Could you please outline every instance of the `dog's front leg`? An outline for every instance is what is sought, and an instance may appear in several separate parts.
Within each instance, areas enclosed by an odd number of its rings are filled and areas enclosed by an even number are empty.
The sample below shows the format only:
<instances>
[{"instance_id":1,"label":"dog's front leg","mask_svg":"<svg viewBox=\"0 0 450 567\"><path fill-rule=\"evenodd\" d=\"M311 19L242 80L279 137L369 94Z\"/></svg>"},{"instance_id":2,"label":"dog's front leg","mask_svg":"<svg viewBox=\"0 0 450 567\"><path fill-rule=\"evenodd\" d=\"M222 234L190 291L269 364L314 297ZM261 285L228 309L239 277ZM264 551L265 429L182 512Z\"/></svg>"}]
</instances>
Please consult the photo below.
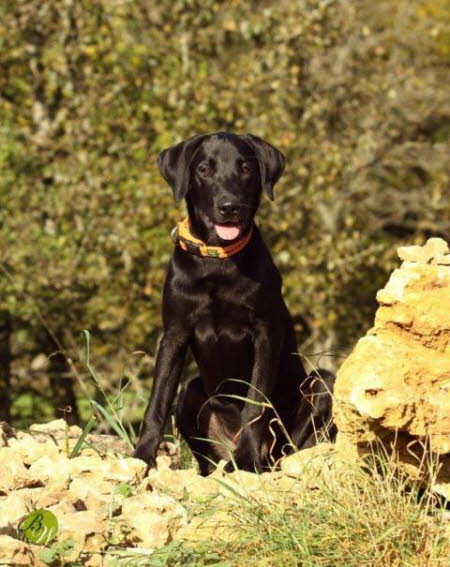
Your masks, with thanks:
<instances>
[{"instance_id":1,"label":"dog's front leg","mask_svg":"<svg viewBox=\"0 0 450 567\"><path fill-rule=\"evenodd\" d=\"M158 351L155 370L155 376L150 399L145 414L139 440L133 456L144 460L150 467L154 467L156 463L156 454L163 437L164 429L168 416L179 382L188 343L188 337L178 331L164 332Z\"/></svg>"},{"instance_id":2,"label":"dog's front leg","mask_svg":"<svg viewBox=\"0 0 450 567\"><path fill-rule=\"evenodd\" d=\"M254 348L254 363L251 381L247 396L248 400L245 404L241 414L241 430L233 456L234 463L229 461L224 470L231 472L236 465L239 469L253 471L262 471L262 462L261 455L263 439L268 427L267 418L267 403L270 399L277 375L283 333L269 324L260 324L256 330Z\"/></svg>"}]
</instances>

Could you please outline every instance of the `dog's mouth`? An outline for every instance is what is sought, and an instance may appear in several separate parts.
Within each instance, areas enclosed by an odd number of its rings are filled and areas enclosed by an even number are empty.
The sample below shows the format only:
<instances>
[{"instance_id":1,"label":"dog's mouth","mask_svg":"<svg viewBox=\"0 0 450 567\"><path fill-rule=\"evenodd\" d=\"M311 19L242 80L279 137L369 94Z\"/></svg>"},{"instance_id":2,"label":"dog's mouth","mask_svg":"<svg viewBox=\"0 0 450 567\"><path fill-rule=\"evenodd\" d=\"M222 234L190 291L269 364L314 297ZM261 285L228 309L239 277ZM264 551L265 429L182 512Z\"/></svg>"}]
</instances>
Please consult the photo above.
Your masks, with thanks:
<instances>
[{"instance_id":1,"label":"dog's mouth","mask_svg":"<svg viewBox=\"0 0 450 567\"><path fill-rule=\"evenodd\" d=\"M241 230L241 225L238 223L228 223L226 224L214 224L214 227L219 237L224 240L232 240L236 239L239 235Z\"/></svg>"}]
</instances>

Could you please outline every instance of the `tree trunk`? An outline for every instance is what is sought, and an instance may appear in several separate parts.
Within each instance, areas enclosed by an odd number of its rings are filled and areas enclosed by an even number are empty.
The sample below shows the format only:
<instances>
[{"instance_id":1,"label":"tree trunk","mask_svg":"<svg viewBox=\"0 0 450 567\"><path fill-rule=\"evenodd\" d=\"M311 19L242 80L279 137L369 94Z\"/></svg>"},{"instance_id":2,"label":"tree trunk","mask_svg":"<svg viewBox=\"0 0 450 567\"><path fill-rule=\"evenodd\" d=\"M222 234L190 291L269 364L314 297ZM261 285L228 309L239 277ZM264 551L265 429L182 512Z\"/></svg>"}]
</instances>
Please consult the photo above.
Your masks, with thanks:
<instances>
[{"instance_id":1,"label":"tree trunk","mask_svg":"<svg viewBox=\"0 0 450 567\"><path fill-rule=\"evenodd\" d=\"M52 392L52 400L55 416L59 418L64 416L69 424L79 424L79 416L74 388L74 382L71 374L71 370L64 355L59 352L55 352L49 359L50 363L49 370L50 384ZM65 408L71 409L65 412Z\"/></svg>"},{"instance_id":2,"label":"tree trunk","mask_svg":"<svg viewBox=\"0 0 450 567\"><path fill-rule=\"evenodd\" d=\"M12 327L10 313L4 310L5 311L0 311L0 421L10 421L11 415L11 363L12 359L11 352L11 341Z\"/></svg>"}]
</instances>

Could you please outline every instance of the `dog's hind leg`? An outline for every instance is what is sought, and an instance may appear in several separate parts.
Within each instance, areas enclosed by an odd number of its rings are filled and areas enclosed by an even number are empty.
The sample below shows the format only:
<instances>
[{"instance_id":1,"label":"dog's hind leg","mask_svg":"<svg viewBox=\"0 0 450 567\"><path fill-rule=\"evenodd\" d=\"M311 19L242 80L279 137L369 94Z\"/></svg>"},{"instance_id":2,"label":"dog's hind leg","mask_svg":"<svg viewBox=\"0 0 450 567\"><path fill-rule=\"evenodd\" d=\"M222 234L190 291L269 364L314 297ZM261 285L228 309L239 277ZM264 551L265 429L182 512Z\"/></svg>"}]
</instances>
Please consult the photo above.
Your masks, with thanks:
<instances>
[{"instance_id":1,"label":"dog's hind leg","mask_svg":"<svg viewBox=\"0 0 450 567\"><path fill-rule=\"evenodd\" d=\"M179 394L176 412L176 424L182 436L186 441L198 462L201 475L206 476L214 469L214 463L218 463L222 459L229 460L234 448L233 436L238 432L240 425L240 412L233 404L223 404L213 399L208 400L200 377L196 377L183 384Z\"/></svg>"},{"instance_id":2,"label":"dog's hind leg","mask_svg":"<svg viewBox=\"0 0 450 567\"><path fill-rule=\"evenodd\" d=\"M196 377L183 384L180 390L177 402L176 413L176 425L182 436L189 446L199 464L200 472L203 476L209 475L210 466L208 455L209 444L202 439L206 438L206 430L204 422L208 417L205 409L205 416L199 414L201 408L206 401L206 395L203 389L200 377Z\"/></svg>"}]
</instances>

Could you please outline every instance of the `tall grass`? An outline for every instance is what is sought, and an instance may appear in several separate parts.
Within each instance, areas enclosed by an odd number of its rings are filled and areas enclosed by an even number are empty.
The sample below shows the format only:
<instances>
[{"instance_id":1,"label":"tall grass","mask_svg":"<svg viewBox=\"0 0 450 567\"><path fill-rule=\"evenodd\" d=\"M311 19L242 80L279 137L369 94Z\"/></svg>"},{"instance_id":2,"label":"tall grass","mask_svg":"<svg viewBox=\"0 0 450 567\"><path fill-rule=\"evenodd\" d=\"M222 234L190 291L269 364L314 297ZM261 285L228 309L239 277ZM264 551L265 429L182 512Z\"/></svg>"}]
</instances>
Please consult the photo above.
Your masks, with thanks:
<instances>
[{"instance_id":1,"label":"tall grass","mask_svg":"<svg viewBox=\"0 0 450 567\"><path fill-rule=\"evenodd\" d=\"M232 557L232 553L239 554L246 565L255 564L259 560L266 560L268 565L312 565L357 567L370 566L443 566L448 557L445 553L445 542L439 519L428 501L419 502L419 494L391 475L384 477L373 471L371 475L355 470L348 470L347 474L339 476L331 486L326 484L317 490L305 489L301 496L290 502L272 498L241 507L239 516L241 537L226 548L226 556Z\"/></svg>"},{"instance_id":2,"label":"tall grass","mask_svg":"<svg viewBox=\"0 0 450 567\"><path fill-rule=\"evenodd\" d=\"M140 393L135 391L131 392L128 388L130 381L123 385L121 379L117 392L112 394L105 389L99 376L91 361L90 342L90 332L84 329L83 334L85 341L85 356L84 363L88 371L88 375L94 388L94 395L87 394L92 413L84 429L83 433L70 456L74 457L78 455L86 441L87 436L94 426L101 422L105 424L108 430L116 433L129 449L133 450L137 440L136 434L127 416L127 398L136 398ZM186 444L182 442L181 437L175 426L174 419L172 419L171 434L164 435L164 441L169 441L177 447L178 457L185 469L194 466L193 455L187 450ZM146 406L146 400L141 400Z\"/></svg>"},{"instance_id":3,"label":"tall grass","mask_svg":"<svg viewBox=\"0 0 450 567\"><path fill-rule=\"evenodd\" d=\"M450 545L448 527L441 510L434 507L432 497L424 497L419 489L398 476L387 465L380 473L380 464L368 471L347 463L345 469L336 470L325 478L315 475L315 482L306 481L308 470L287 489L262 485L262 490L245 489L245 483L238 491L233 479L227 478L218 481L227 492L230 538L214 537L213 530L210 539L204 539L198 543L186 542L170 549L163 548L152 555L144 565L158 566L158 555L163 554L167 566L195 566L219 564L240 567L295 567L448 567L450 563ZM207 558L214 556L217 562L208 563ZM223 501L218 509L224 510Z\"/></svg>"},{"instance_id":4,"label":"tall grass","mask_svg":"<svg viewBox=\"0 0 450 567\"><path fill-rule=\"evenodd\" d=\"M90 403L97 415L105 420L110 428L127 444L130 449L134 448L133 438L134 433L131 427L126 428L123 417L123 397L126 387L119 387L118 393L111 399L104 389L98 376L90 360L90 335L89 331L85 330L83 332L86 344L86 349L85 353L86 357L85 362L87 368L91 379L98 393L102 395L103 405L91 398Z\"/></svg>"}]
</instances>

